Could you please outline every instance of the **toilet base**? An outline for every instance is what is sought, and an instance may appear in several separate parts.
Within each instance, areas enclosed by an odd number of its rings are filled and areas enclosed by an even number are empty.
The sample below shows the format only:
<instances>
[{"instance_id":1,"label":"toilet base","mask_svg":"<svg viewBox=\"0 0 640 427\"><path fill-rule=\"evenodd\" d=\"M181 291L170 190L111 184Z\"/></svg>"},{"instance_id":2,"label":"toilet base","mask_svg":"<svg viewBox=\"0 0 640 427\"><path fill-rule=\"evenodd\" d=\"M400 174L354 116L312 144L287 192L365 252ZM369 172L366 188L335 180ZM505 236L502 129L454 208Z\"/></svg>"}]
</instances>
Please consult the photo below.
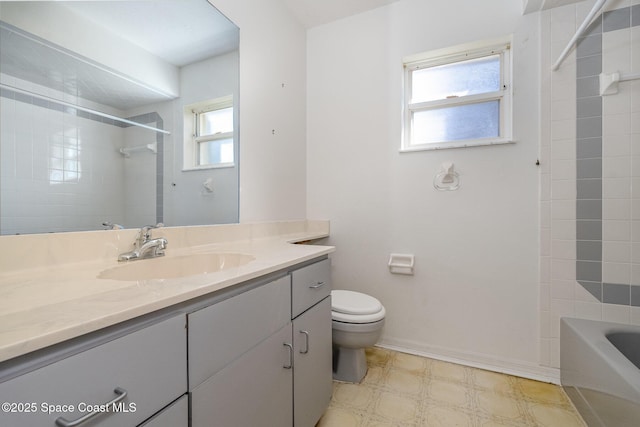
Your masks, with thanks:
<instances>
[{"instance_id":1,"label":"toilet base","mask_svg":"<svg viewBox=\"0 0 640 427\"><path fill-rule=\"evenodd\" d=\"M334 346L333 349L333 379L340 381L354 383L360 383L366 374L368 370L366 356L364 348L359 348L357 349Z\"/></svg>"}]
</instances>

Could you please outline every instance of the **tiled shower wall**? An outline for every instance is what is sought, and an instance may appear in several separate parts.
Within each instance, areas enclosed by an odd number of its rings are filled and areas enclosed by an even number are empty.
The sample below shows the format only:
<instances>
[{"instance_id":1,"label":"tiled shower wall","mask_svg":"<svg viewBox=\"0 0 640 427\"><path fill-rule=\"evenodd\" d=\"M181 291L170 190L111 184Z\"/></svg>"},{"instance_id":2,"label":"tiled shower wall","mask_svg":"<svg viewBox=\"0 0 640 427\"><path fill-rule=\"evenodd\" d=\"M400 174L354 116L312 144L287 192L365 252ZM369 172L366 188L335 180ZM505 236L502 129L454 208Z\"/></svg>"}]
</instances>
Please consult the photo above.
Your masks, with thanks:
<instances>
[{"instance_id":1,"label":"tiled shower wall","mask_svg":"<svg viewBox=\"0 0 640 427\"><path fill-rule=\"evenodd\" d=\"M591 0L546 11L542 13L542 77L541 207L540 361L543 365L559 367L559 318L565 316L628 323L640 324L640 80L620 83L618 94L599 96L599 73L636 74L640 72L640 0L614 1L607 2L604 13L597 17L558 71L551 71L551 67L593 5Z\"/></svg>"},{"instance_id":2,"label":"tiled shower wall","mask_svg":"<svg viewBox=\"0 0 640 427\"><path fill-rule=\"evenodd\" d=\"M148 170L157 170L162 178L163 153L162 134L146 130L144 138L140 138L138 129L92 114L3 88L0 97L1 130L0 181L0 230L1 234L93 230L102 228L102 222L137 225L162 221L162 180ZM140 140L146 143L157 142L159 155L155 156L136 154L126 160L118 150L127 144L136 145ZM126 192L133 188L138 200L151 198L146 205L137 206L138 210L130 214L126 209ZM163 121L155 112L134 118L140 122L161 126ZM143 171L145 175L127 173L128 168ZM52 92L44 88L38 88L38 92ZM3 81L16 80L3 75ZM147 162L140 168L140 161Z\"/></svg>"}]
</instances>

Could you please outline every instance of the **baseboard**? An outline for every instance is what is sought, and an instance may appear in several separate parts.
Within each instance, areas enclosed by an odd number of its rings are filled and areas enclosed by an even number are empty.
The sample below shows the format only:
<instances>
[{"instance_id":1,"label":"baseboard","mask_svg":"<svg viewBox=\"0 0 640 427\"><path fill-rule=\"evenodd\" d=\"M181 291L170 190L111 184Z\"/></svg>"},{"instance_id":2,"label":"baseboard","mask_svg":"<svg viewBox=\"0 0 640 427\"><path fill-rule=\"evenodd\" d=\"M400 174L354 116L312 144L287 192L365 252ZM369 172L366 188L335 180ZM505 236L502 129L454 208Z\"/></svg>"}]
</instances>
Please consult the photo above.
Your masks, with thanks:
<instances>
[{"instance_id":1,"label":"baseboard","mask_svg":"<svg viewBox=\"0 0 640 427\"><path fill-rule=\"evenodd\" d=\"M404 340L384 339L376 345L380 347L416 355L472 367L516 376L560 385L560 373L559 369L555 368L540 366L536 364L498 358L482 354L456 351L440 347L428 346L418 343Z\"/></svg>"}]
</instances>

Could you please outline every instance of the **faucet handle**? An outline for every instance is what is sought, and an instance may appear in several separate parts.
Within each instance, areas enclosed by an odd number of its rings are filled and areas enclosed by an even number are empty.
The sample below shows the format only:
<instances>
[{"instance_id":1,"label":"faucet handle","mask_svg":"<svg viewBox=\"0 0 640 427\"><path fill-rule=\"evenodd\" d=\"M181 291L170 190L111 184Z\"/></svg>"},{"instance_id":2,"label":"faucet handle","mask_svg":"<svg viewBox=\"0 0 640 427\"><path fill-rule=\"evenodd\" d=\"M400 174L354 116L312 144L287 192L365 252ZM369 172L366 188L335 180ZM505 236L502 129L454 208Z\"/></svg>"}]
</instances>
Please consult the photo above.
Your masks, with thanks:
<instances>
[{"instance_id":1,"label":"faucet handle","mask_svg":"<svg viewBox=\"0 0 640 427\"><path fill-rule=\"evenodd\" d=\"M155 225L146 225L142 227L141 228L138 237L138 242L143 243L151 238L151 229L159 228L164 226L164 224L159 222Z\"/></svg>"}]
</instances>

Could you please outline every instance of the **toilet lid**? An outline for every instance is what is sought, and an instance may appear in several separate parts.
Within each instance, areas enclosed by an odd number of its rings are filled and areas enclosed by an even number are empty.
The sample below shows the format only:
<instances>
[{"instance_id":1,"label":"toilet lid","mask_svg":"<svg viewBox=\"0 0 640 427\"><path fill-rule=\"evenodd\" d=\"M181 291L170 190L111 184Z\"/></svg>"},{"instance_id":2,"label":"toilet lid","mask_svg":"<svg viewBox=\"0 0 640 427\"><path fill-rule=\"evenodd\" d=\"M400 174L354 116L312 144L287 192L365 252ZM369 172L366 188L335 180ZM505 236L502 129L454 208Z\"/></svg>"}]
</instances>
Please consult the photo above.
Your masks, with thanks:
<instances>
[{"instance_id":1,"label":"toilet lid","mask_svg":"<svg viewBox=\"0 0 640 427\"><path fill-rule=\"evenodd\" d=\"M379 300L371 296L357 292L345 290L331 290L332 304L332 311L349 315L369 315L376 314L383 310L383 307Z\"/></svg>"},{"instance_id":2,"label":"toilet lid","mask_svg":"<svg viewBox=\"0 0 640 427\"><path fill-rule=\"evenodd\" d=\"M376 313L361 315L356 315L341 313L336 311L332 311L332 320L345 323L358 324L371 323L384 320L386 312L383 306L380 311Z\"/></svg>"}]
</instances>

